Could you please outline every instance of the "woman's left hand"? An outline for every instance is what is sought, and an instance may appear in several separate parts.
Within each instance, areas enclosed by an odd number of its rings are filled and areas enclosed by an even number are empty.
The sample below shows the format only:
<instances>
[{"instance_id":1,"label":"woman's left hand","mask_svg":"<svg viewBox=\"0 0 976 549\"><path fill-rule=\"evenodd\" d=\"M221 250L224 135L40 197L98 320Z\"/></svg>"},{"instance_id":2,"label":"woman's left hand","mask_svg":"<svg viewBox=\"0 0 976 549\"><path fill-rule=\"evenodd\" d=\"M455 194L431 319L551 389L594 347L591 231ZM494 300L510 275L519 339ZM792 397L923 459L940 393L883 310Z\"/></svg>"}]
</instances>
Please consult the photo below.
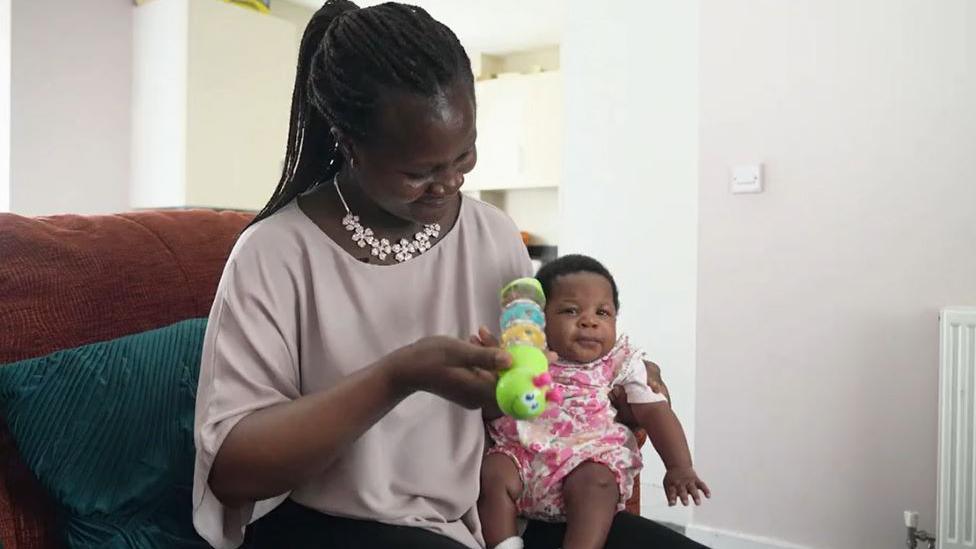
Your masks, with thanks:
<instances>
[{"instance_id":1,"label":"woman's left hand","mask_svg":"<svg viewBox=\"0 0 976 549\"><path fill-rule=\"evenodd\" d=\"M610 393L610 398L612 405L618 410L617 421L632 428L638 428L637 421L632 411L628 402L626 393L622 387L616 387ZM649 361L645 361L648 383L653 392L661 394L671 403L671 398L667 386L662 380L660 367L656 364Z\"/></svg>"}]
</instances>

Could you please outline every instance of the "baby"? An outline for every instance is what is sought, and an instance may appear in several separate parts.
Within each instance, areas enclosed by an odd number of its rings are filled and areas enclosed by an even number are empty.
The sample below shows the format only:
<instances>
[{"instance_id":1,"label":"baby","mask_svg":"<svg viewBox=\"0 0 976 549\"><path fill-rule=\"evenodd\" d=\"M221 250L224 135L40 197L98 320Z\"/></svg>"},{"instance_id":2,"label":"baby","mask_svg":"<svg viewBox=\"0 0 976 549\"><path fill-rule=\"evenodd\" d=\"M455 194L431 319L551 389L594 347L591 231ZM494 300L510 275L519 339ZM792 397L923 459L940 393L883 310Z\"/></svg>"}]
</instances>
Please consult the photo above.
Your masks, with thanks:
<instances>
[{"instance_id":1,"label":"baby","mask_svg":"<svg viewBox=\"0 0 976 549\"><path fill-rule=\"evenodd\" d=\"M494 444L483 464L481 494L478 505L488 548L517 549L524 547L517 531L517 516L567 524L563 548L568 549L603 547L615 514L623 509L632 494L633 483L642 466L641 454L632 431L615 420L616 411L611 405L609 391L622 386L637 423L645 430L667 468L663 486L671 506L679 499L687 506L689 497L699 504L701 491L709 498L710 492L694 470L684 433L666 398L648 388L645 354L616 333L616 319L619 306L618 291L613 277L600 262L585 256L574 255L561 258L543 267L537 276L546 294L545 318L548 347L559 356L550 368L554 386L564 394L562 405L551 405L541 417L531 421L518 421L505 415L489 423L489 434Z\"/></svg>"}]
</instances>

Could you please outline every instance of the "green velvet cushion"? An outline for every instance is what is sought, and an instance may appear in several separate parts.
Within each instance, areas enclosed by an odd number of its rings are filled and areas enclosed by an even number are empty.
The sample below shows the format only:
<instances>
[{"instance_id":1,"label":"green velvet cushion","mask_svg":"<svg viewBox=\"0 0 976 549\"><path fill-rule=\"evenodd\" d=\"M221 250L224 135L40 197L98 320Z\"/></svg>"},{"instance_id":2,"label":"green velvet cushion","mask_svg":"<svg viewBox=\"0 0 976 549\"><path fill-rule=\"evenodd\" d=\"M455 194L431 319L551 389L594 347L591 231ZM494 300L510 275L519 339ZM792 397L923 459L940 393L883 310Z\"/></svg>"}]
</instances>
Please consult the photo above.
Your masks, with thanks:
<instances>
[{"instance_id":1,"label":"green velvet cushion","mask_svg":"<svg viewBox=\"0 0 976 549\"><path fill-rule=\"evenodd\" d=\"M65 541L69 547L132 548L172 548L209 547L195 532L192 525L193 424L194 402L205 319L193 319L152 331L54 353L47 356L0 366L0 412L6 419L21 454L38 479L60 505L63 513Z\"/></svg>"}]
</instances>

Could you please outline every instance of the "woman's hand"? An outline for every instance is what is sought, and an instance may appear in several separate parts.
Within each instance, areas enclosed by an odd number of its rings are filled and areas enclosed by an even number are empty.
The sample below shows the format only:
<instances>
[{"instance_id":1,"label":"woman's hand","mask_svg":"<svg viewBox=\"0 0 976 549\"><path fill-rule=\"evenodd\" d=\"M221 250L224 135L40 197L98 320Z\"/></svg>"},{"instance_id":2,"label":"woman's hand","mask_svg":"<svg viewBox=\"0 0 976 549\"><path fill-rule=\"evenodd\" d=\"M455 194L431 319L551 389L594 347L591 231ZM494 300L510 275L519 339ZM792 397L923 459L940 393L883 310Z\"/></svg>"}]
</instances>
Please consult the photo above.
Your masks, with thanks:
<instances>
[{"instance_id":1,"label":"woman's hand","mask_svg":"<svg viewBox=\"0 0 976 549\"><path fill-rule=\"evenodd\" d=\"M500 345L498 340L487 327L481 326L479 330L478 334L472 335L469 340L472 344L487 348L499 348ZM491 402L485 405L483 409L483 416L486 421L490 421L498 418L503 415L494 397L494 384L492 387L492 397ZM557 358L556 354L547 350L545 353L550 363L554 362ZM497 384L497 375L495 381Z\"/></svg>"},{"instance_id":2,"label":"woman's hand","mask_svg":"<svg viewBox=\"0 0 976 549\"><path fill-rule=\"evenodd\" d=\"M628 402L625 390L621 387L616 387L610 393L610 398L612 405L618 410L617 421L629 427L634 428L638 427L637 421ZM661 368L656 364L649 361L645 361L648 383L653 392L664 395L670 405L671 398L667 387L661 377Z\"/></svg>"},{"instance_id":3,"label":"woman's hand","mask_svg":"<svg viewBox=\"0 0 976 549\"><path fill-rule=\"evenodd\" d=\"M472 343L483 347L496 348L500 347L500 344L498 340L487 327L481 326L479 330L478 334L471 336L469 340ZM558 355L550 350L545 350L546 356L550 364L554 362L558 359Z\"/></svg>"},{"instance_id":4,"label":"woman's hand","mask_svg":"<svg viewBox=\"0 0 976 549\"><path fill-rule=\"evenodd\" d=\"M470 409L481 408L493 402L498 370L506 368L511 364L511 356L497 347L486 346L449 337L437 336L422 339L389 355L387 367L398 389L406 395L419 390L435 394Z\"/></svg>"}]
</instances>

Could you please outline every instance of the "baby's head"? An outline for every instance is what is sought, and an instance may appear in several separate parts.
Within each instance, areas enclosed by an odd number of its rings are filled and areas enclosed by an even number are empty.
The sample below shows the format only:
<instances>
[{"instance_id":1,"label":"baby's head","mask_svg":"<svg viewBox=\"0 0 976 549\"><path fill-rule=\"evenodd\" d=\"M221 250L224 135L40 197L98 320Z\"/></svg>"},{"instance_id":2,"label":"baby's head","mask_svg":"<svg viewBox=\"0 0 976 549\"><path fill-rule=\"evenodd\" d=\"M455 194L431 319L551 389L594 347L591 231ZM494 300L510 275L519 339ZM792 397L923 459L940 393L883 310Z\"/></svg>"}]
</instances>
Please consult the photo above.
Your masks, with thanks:
<instances>
[{"instance_id":1,"label":"baby's head","mask_svg":"<svg viewBox=\"0 0 976 549\"><path fill-rule=\"evenodd\" d=\"M546 295L546 335L550 349L558 354L560 358L583 363L595 360L608 353L616 342L616 319L619 308L619 299L617 287L613 277L607 269L595 259L581 255L567 255L547 264L540 269L536 277L540 282Z\"/></svg>"}]
</instances>

